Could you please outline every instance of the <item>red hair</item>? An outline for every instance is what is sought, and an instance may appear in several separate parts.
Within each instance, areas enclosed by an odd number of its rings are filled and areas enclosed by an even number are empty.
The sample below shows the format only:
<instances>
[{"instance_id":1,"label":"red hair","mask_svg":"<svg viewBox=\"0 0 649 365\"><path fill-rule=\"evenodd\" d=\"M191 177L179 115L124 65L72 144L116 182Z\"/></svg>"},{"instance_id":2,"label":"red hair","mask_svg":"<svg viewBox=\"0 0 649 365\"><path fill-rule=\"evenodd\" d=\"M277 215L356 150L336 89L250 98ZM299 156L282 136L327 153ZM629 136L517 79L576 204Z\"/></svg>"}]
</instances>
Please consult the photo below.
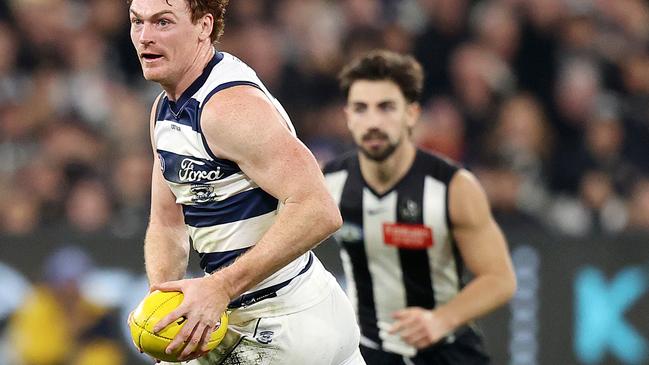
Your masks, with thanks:
<instances>
[{"instance_id":1,"label":"red hair","mask_svg":"<svg viewBox=\"0 0 649 365\"><path fill-rule=\"evenodd\" d=\"M191 19L194 24L202 17L207 14L212 14L214 18L214 26L210 37L213 43L218 42L224 31L225 25L225 19L226 8L230 0L185 0L185 2L188 6L191 14ZM133 0L127 0L129 7ZM171 4L167 0L167 4Z\"/></svg>"}]
</instances>

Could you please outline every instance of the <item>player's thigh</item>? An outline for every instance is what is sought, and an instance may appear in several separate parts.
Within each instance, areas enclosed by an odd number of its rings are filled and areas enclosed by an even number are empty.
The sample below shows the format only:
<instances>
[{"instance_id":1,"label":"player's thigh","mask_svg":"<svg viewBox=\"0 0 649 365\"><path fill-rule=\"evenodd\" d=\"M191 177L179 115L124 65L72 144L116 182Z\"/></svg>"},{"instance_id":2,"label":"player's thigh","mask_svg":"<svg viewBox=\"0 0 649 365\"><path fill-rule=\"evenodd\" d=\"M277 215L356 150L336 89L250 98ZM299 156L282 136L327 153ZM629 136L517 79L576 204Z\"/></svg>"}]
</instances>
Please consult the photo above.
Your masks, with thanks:
<instances>
[{"instance_id":1,"label":"player's thigh","mask_svg":"<svg viewBox=\"0 0 649 365\"><path fill-rule=\"evenodd\" d=\"M282 340L280 345L287 364L339 365L343 364L350 365L364 364L358 351L359 331L352 308L341 289L337 286L326 299L307 310L289 315L282 319L285 330L281 334L277 341Z\"/></svg>"},{"instance_id":2,"label":"player's thigh","mask_svg":"<svg viewBox=\"0 0 649 365\"><path fill-rule=\"evenodd\" d=\"M273 364L348 365L365 365L358 349L359 331L351 305L341 289L336 285L327 298L305 310L287 315L272 317L266 317L243 323L231 323L229 333L235 332L240 335L240 339L233 348L229 349L219 347L200 360L200 365L212 365L217 364L228 365L235 364L239 365L258 364L268 365Z\"/></svg>"},{"instance_id":3,"label":"player's thigh","mask_svg":"<svg viewBox=\"0 0 649 365\"><path fill-rule=\"evenodd\" d=\"M356 364L364 364L360 355L359 348L360 331L356 323L356 317L349 301L337 283L327 298L309 310L300 313L289 323L291 330L289 342L304 348L299 358L295 358L295 364L321 364L325 365Z\"/></svg>"},{"instance_id":4,"label":"player's thigh","mask_svg":"<svg viewBox=\"0 0 649 365\"><path fill-rule=\"evenodd\" d=\"M263 318L239 327L231 327L245 335L222 364L269 364L350 365L365 365L358 349L359 332L352 309L347 299L339 288L335 288L328 297L319 303L305 310L287 315Z\"/></svg>"},{"instance_id":5,"label":"player's thigh","mask_svg":"<svg viewBox=\"0 0 649 365\"><path fill-rule=\"evenodd\" d=\"M361 353L359 348L357 348L352 355L343 361L340 365L367 365Z\"/></svg>"}]
</instances>

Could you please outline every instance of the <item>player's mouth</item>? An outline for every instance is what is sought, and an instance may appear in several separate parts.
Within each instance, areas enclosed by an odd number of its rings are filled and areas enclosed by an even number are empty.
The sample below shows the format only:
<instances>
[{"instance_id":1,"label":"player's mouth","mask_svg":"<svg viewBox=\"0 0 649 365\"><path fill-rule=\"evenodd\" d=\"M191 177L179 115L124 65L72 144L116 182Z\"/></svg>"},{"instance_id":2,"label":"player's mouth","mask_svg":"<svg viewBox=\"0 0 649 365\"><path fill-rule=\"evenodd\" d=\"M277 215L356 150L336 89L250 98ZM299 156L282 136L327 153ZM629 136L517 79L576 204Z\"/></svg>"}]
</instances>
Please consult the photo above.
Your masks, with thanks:
<instances>
[{"instance_id":1,"label":"player's mouth","mask_svg":"<svg viewBox=\"0 0 649 365\"><path fill-rule=\"evenodd\" d=\"M140 56L143 62L148 63L154 62L159 60L162 59L163 56L159 54L148 52L142 52Z\"/></svg>"},{"instance_id":2,"label":"player's mouth","mask_svg":"<svg viewBox=\"0 0 649 365\"><path fill-rule=\"evenodd\" d=\"M372 130L367 133L362 138L363 142L371 146L372 147L377 147L382 145L385 143L389 140L388 135L378 130Z\"/></svg>"},{"instance_id":3,"label":"player's mouth","mask_svg":"<svg viewBox=\"0 0 649 365\"><path fill-rule=\"evenodd\" d=\"M387 144L387 140L383 139L371 139L373 140L368 140L364 141L366 148L368 148L372 150L377 150L382 148L386 146Z\"/></svg>"}]
</instances>

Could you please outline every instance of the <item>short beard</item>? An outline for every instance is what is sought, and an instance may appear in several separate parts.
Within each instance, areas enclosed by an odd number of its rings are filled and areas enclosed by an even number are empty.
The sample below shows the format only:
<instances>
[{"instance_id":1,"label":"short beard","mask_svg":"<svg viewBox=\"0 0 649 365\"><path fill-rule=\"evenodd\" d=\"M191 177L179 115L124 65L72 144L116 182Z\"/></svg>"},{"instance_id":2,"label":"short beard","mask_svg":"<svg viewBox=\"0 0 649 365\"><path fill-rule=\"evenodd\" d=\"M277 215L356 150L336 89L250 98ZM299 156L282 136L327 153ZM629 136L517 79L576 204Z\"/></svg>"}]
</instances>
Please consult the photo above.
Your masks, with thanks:
<instances>
[{"instance_id":1,"label":"short beard","mask_svg":"<svg viewBox=\"0 0 649 365\"><path fill-rule=\"evenodd\" d=\"M391 144L386 148L382 151L374 152L369 151L360 146L359 147L362 154L369 159L376 162L382 162L384 161L393 154L398 146L398 142L397 144Z\"/></svg>"}]
</instances>

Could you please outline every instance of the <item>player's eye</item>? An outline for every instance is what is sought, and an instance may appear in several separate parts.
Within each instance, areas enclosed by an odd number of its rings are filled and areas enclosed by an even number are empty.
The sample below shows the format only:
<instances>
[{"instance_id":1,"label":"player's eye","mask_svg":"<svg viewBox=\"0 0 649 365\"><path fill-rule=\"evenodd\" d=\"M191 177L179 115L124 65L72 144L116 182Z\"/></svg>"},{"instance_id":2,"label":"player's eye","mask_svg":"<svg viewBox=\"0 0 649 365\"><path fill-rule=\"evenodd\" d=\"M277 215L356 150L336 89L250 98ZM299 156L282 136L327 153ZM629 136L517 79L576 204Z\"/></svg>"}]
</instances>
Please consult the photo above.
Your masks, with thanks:
<instances>
[{"instance_id":1,"label":"player's eye","mask_svg":"<svg viewBox=\"0 0 649 365\"><path fill-rule=\"evenodd\" d=\"M395 105L391 103L384 103L386 104L381 104L379 107L381 111L391 111L395 110Z\"/></svg>"},{"instance_id":2,"label":"player's eye","mask_svg":"<svg viewBox=\"0 0 649 365\"><path fill-rule=\"evenodd\" d=\"M170 21L166 19L160 19L158 22L159 25L164 27L165 26L169 25L170 23Z\"/></svg>"},{"instance_id":3,"label":"player's eye","mask_svg":"<svg viewBox=\"0 0 649 365\"><path fill-rule=\"evenodd\" d=\"M368 108L364 105L361 105L357 104L353 106L353 111L357 113L361 113L365 111Z\"/></svg>"},{"instance_id":4,"label":"player's eye","mask_svg":"<svg viewBox=\"0 0 649 365\"><path fill-rule=\"evenodd\" d=\"M141 19L136 18L132 18L131 21L132 24L137 25L141 25L143 23Z\"/></svg>"}]
</instances>

